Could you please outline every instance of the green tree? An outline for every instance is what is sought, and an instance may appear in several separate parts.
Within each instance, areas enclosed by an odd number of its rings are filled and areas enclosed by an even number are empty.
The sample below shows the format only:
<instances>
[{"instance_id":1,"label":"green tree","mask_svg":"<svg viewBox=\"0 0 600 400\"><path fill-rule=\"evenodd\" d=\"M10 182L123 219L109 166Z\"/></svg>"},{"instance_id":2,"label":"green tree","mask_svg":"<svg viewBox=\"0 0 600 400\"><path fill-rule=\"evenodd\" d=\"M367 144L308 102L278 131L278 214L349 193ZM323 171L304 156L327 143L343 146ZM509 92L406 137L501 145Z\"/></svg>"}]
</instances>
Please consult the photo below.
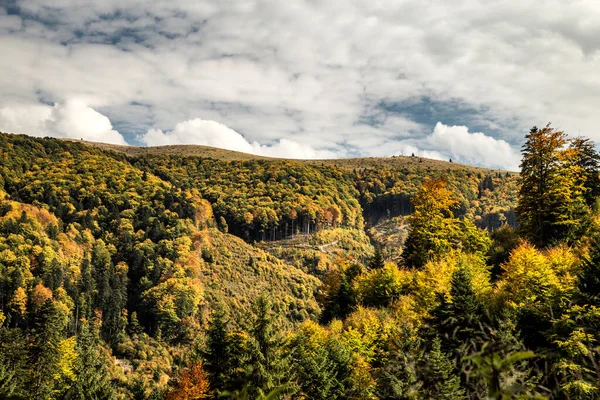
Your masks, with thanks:
<instances>
[{"instance_id":1,"label":"green tree","mask_svg":"<svg viewBox=\"0 0 600 400\"><path fill-rule=\"evenodd\" d=\"M291 372L289 355L285 353L284 340L281 335L277 333L277 329L271 303L266 295L261 295L256 300L253 306L255 318L251 327L250 353L248 377L251 387L262 390L265 393L287 384L291 381Z\"/></svg>"},{"instance_id":2,"label":"green tree","mask_svg":"<svg viewBox=\"0 0 600 400\"><path fill-rule=\"evenodd\" d=\"M230 351L226 321L227 315L222 305L218 303L212 311L209 328L207 333L206 348L202 354L204 361L204 368L207 372L211 388L216 391L229 390L226 383L229 377L229 370L228 365L230 360L228 358Z\"/></svg>"},{"instance_id":3,"label":"green tree","mask_svg":"<svg viewBox=\"0 0 600 400\"><path fill-rule=\"evenodd\" d=\"M33 398L45 399L51 397L55 388L55 381L54 377L58 372L58 365L60 358L60 352L59 348L65 326L64 319L58 307L56 302L51 299L47 299L34 314L33 319L33 342L30 350L32 370L30 376L31 381L29 386Z\"/></svg>"},{"instance_id":4,"label":"green tree","mask_svg":"<svg viewBox=\"0 0 600 400\"><path fill-rule=\"evenodd\" d=\"M81 325L76 348L78 355L75 371L76 379L69 391L67 397L74 400L85 400L89 399L108 400L116 399L116 392L108 374L108 362L100 346L100 321L96 319L90 323L84 320Z\"/></svg>"},{"instance_id":5,"label":"green tree","mask_svg":"<svg viewBox=\"0 0 600 400\"><path fill-rule=\"evenodd\" d=\"M522 149L522 157L520 177L521 185L518 196L517 214L520 228L525 237L538 246L546 246L564 240L574 240L577 233L581 231L583 220L586 216L584 179L584 167L578 165L581 152L573 148L566 148L568 138L564 132L551 128L549 124L541 130L534 126L526 136L527 140Z\"/></svg>"},{"instance_id":6,"label":"green tree","mask_svg":"<svg viewBox=\"0 0 600 400\"><path fill-rule=\"evenodd\" d=\"M572 161L577 166L581 169L583 184L586 190L584 195L587 205L591 207L595 204L596 200L600 194L600 154L596 151L595 144L591 139L584 137L578 137L570 140L570 145L575 151L575 156Z\"/></svg>"},{"instance_id":7,"label":"green tree","mask_svg":"<svg viewBox=\"0 0 600 400\"><path fill-rule=\"evenodd\" d=\"M583 259L581 263L581 271L578 280L578 287L580 292L583 296L585 301L592 304L600 305L600 239L596 236L591 239L591 244L589 252Z\"/></svg>"},{"instance_id":8,"label":"green tree","mask_svg":"<svg viewBox=\"0 0 600 400\"><path fill-rule=\"evenodd\" d=\"M344 389L337 380L335 362L329 357L329 352L324 339L319 337L319 332L311 332L310 326L301 330L294 338L291 344L294 367L297 376L299 388L299 394L311 399L333 399L337 398L343 394L340 389Z\"/></svg>"},{"instance_id":9,"label":"green tree","mask_svg":"<svg viewBox=\"0 0 600 400\"><path fill-rule=\"evenodd\" d=\"M461 388L460 379L456 374L453 365L446 355L442 352L440 338L435 338L432 343L431 350L425 354L418 366L418 372L421 383L418 398L430 400L444 399L451 400L465 399L465 390Z\"/></svg>"},{"instance_id":10,"label":"green tree","mask_svg":"<svg viewBox=\"0 0 600 400\"><path fill-rule=\"evenodd\" d=\"M369 268L372 269L380 269L384 267L385 263L385 261L382 250L380 246L375 246L375 250L374 255L371 259L369 263Z\"/></svg>"},{"instance_id":11,"label":"green tree","mask_svg":"<svg viewBox=\"0 0 600 400\"><path fill-rule=\"evenodd\" d=\"M461 383L467 390L469 397L482 396L485 392L485 385L481 379L470 379L467 373L472 367L472 362L468 357L475 351L482 346L485 341L484 334L484 328L490 325L483 306L477 298L472 286L471 281L465 269L461 268L453 274L451 282L450 300L443 298L440 304L432 313L431 326L434 330L432 335L439 335L441 350L453 360L456 372L461 378Z\"/></svg>"}]
</instances>

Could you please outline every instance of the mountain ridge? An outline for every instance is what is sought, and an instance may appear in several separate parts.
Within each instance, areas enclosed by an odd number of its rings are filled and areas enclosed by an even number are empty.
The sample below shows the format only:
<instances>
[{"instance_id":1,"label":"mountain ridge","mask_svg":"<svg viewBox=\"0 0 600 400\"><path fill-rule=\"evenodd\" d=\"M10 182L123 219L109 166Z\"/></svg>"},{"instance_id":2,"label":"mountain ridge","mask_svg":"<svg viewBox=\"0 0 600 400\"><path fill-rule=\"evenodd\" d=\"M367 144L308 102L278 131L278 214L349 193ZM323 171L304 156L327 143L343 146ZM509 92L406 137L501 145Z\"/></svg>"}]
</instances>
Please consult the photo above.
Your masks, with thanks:
<instances>
[{"instance_id":1,"label":"mountain ridge","mask_svg":"<svg viewBox=\"0 0 600 400\"><path fill-rule=\"evenodd\" d=\"M270 157L210 146L193 144L184 144L153 146L141 146L121 145L72 139L60 139L67 141L79 142L89 146L98 148L102 150L114 151L128 156L135 157L150 155L170 155L212 158L227 161L274 160L294 162L310 165L332 165L340 168L351 169L378 168L427 168L439 170L446 169L456 170L463 169L486 172L518 173L514 171L502 169L483 167L467 164L415 156L365 157L358 157L327 159L303 159Z\"/></svg>"}]
</instances>

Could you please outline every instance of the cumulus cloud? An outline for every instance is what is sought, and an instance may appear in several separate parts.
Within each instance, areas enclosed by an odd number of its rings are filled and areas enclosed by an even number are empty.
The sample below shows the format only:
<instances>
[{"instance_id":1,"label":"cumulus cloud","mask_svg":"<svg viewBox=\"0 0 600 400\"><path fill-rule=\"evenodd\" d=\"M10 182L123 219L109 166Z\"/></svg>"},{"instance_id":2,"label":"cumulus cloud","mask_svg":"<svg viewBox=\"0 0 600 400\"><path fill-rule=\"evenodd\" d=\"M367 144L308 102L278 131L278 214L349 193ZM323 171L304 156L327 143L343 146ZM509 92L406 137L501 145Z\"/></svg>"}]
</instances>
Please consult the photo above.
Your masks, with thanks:
<instances>
[{"instance_id":1,"label":"cumulus cloud","mask_svg":"<svg viewBox=\"0 0 600 400\"><path fill-rule=\"evenodd\" d=\"M42 103L41 113L48 113L47 103L67 104L74 99L93 99L84 104L112 120L116 128L131 144L150 127L170 128L199 116L238 129L251 147L254 142L284 146L279 140L291 140L313 149L329 149L339 155L383 155L414 142L421 150L449 156L451 145L436 136L440 150L421 140L432 132L436 121L465 126L518 147L529 127L554 121L564 130L600 139L597 100L600 96L600 42L600 8L595 0L533 0L526 2L433 2L425 9L420 0L388 1L318 2L301 0L277 1L172 0L168 1L140 0L12 0L10 9L0 6L0 42L5 63L0 63L0 108L23 104ZM423 98L451 107L461 104L450 121L445 115L435 115L425 122L420 110L386 109L382 104L418 103ZM22 128L36 131L28 120L19 123ZM487 164L487 158L462 156Z\"/></svg>"},{"instance_id":2,"label":"cumulus cloud","mask_svg":"<svg viewBox=\"0 0 600 400\"><path fill-rule=\"evenodd\" d=\"M423 138L409 142L399 142L400 154L407 155L413 153L418 156L443 160L451 159L462 163L485 166L493 168L500 168L515 171L519 169L520 156L517 150L504 140L499 140L480 132L470 133L466 126L449 126L438 122L431 134Z\"/></svg>"},{"instance_id":3,"label":"cumulus cloud","mask_svg":"<svg viewBox=\"0 0 600 400\"><path fill-rule=\"evenodd\" d=\"M103 115L80 101L73 100L63 104L57 104L53 106L36 104L28 105L5 106L0 108L0 131L16 133L23 133L35 136L49 136L61 138L82 139L93 141L125 145L126 143L122 135L114 129L108 117Z\"/></svg>"},{"instance_id":4,"label":"cumulus cloud","mask_svg":"<svg viewBox=\"0 0 600 400\"><path fill-rule=\"evenodd\" d=\"M270 157L302 159L329 158L334 158L337 154L324 150L316 150L309 146L289 139L283 138L270 145L266 145L256 142L250 143L238 132L216 121L199 119L199 118L177 123L173 130L165 132L159 129L150 129L143 135L139 137L140 142L149 146L155 146L179 144L194 144L214 147Z\"/></svg>"}]
</instances>

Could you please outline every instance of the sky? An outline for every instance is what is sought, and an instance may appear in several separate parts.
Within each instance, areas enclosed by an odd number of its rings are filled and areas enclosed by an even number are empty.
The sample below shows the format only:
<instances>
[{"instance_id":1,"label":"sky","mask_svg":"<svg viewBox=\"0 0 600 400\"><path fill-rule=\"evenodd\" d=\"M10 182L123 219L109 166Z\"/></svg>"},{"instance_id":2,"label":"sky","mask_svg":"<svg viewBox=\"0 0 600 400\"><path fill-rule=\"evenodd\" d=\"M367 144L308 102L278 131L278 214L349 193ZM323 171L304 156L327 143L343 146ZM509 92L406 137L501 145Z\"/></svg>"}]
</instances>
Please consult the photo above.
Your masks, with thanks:
<instances>
[{"instance_id":1,"label":"sky","mask_svg":"<svg viewBox=\"0 0 600 400\"><path fill-rule=\"evenodd\" d=\"M135 145L201 144L275 157L304 158L417 155L490 167L517 170L521 145L529 128L549 123L573 136L584 135L600 142L600 23L600 4L595 0L461 0L445 1L423 0L277 0L269 1L194 0L0 0L0 131Z\"/></svg>"}]
</instances>

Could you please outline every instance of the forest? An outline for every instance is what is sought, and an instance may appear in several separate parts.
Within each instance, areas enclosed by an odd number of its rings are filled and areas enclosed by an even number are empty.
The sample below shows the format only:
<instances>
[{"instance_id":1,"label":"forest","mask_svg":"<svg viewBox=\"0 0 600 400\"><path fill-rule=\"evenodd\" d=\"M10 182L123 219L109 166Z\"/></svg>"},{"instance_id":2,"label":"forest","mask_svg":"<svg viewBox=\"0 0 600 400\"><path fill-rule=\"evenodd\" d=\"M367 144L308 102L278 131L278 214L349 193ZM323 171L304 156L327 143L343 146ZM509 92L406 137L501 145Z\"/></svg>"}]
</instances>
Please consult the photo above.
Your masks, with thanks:
<instances>
[{"instance_id":1,"label":"forest","mask_svg":"<svg viewBox=\"0 0 600 400\"><path fill-rule=\"evenodd\" d=\"M548 125L526 132L519 173L439 163L434 165L409 156L377 167L358 159L351 167L329 163L256 158L222 159L213 156L151 153L129 154L73 141L0 133L0 399L103 399L168 400L217 399L600 399L600 156L590 138L572 137Z\"/></svg>"}]
</instances>

